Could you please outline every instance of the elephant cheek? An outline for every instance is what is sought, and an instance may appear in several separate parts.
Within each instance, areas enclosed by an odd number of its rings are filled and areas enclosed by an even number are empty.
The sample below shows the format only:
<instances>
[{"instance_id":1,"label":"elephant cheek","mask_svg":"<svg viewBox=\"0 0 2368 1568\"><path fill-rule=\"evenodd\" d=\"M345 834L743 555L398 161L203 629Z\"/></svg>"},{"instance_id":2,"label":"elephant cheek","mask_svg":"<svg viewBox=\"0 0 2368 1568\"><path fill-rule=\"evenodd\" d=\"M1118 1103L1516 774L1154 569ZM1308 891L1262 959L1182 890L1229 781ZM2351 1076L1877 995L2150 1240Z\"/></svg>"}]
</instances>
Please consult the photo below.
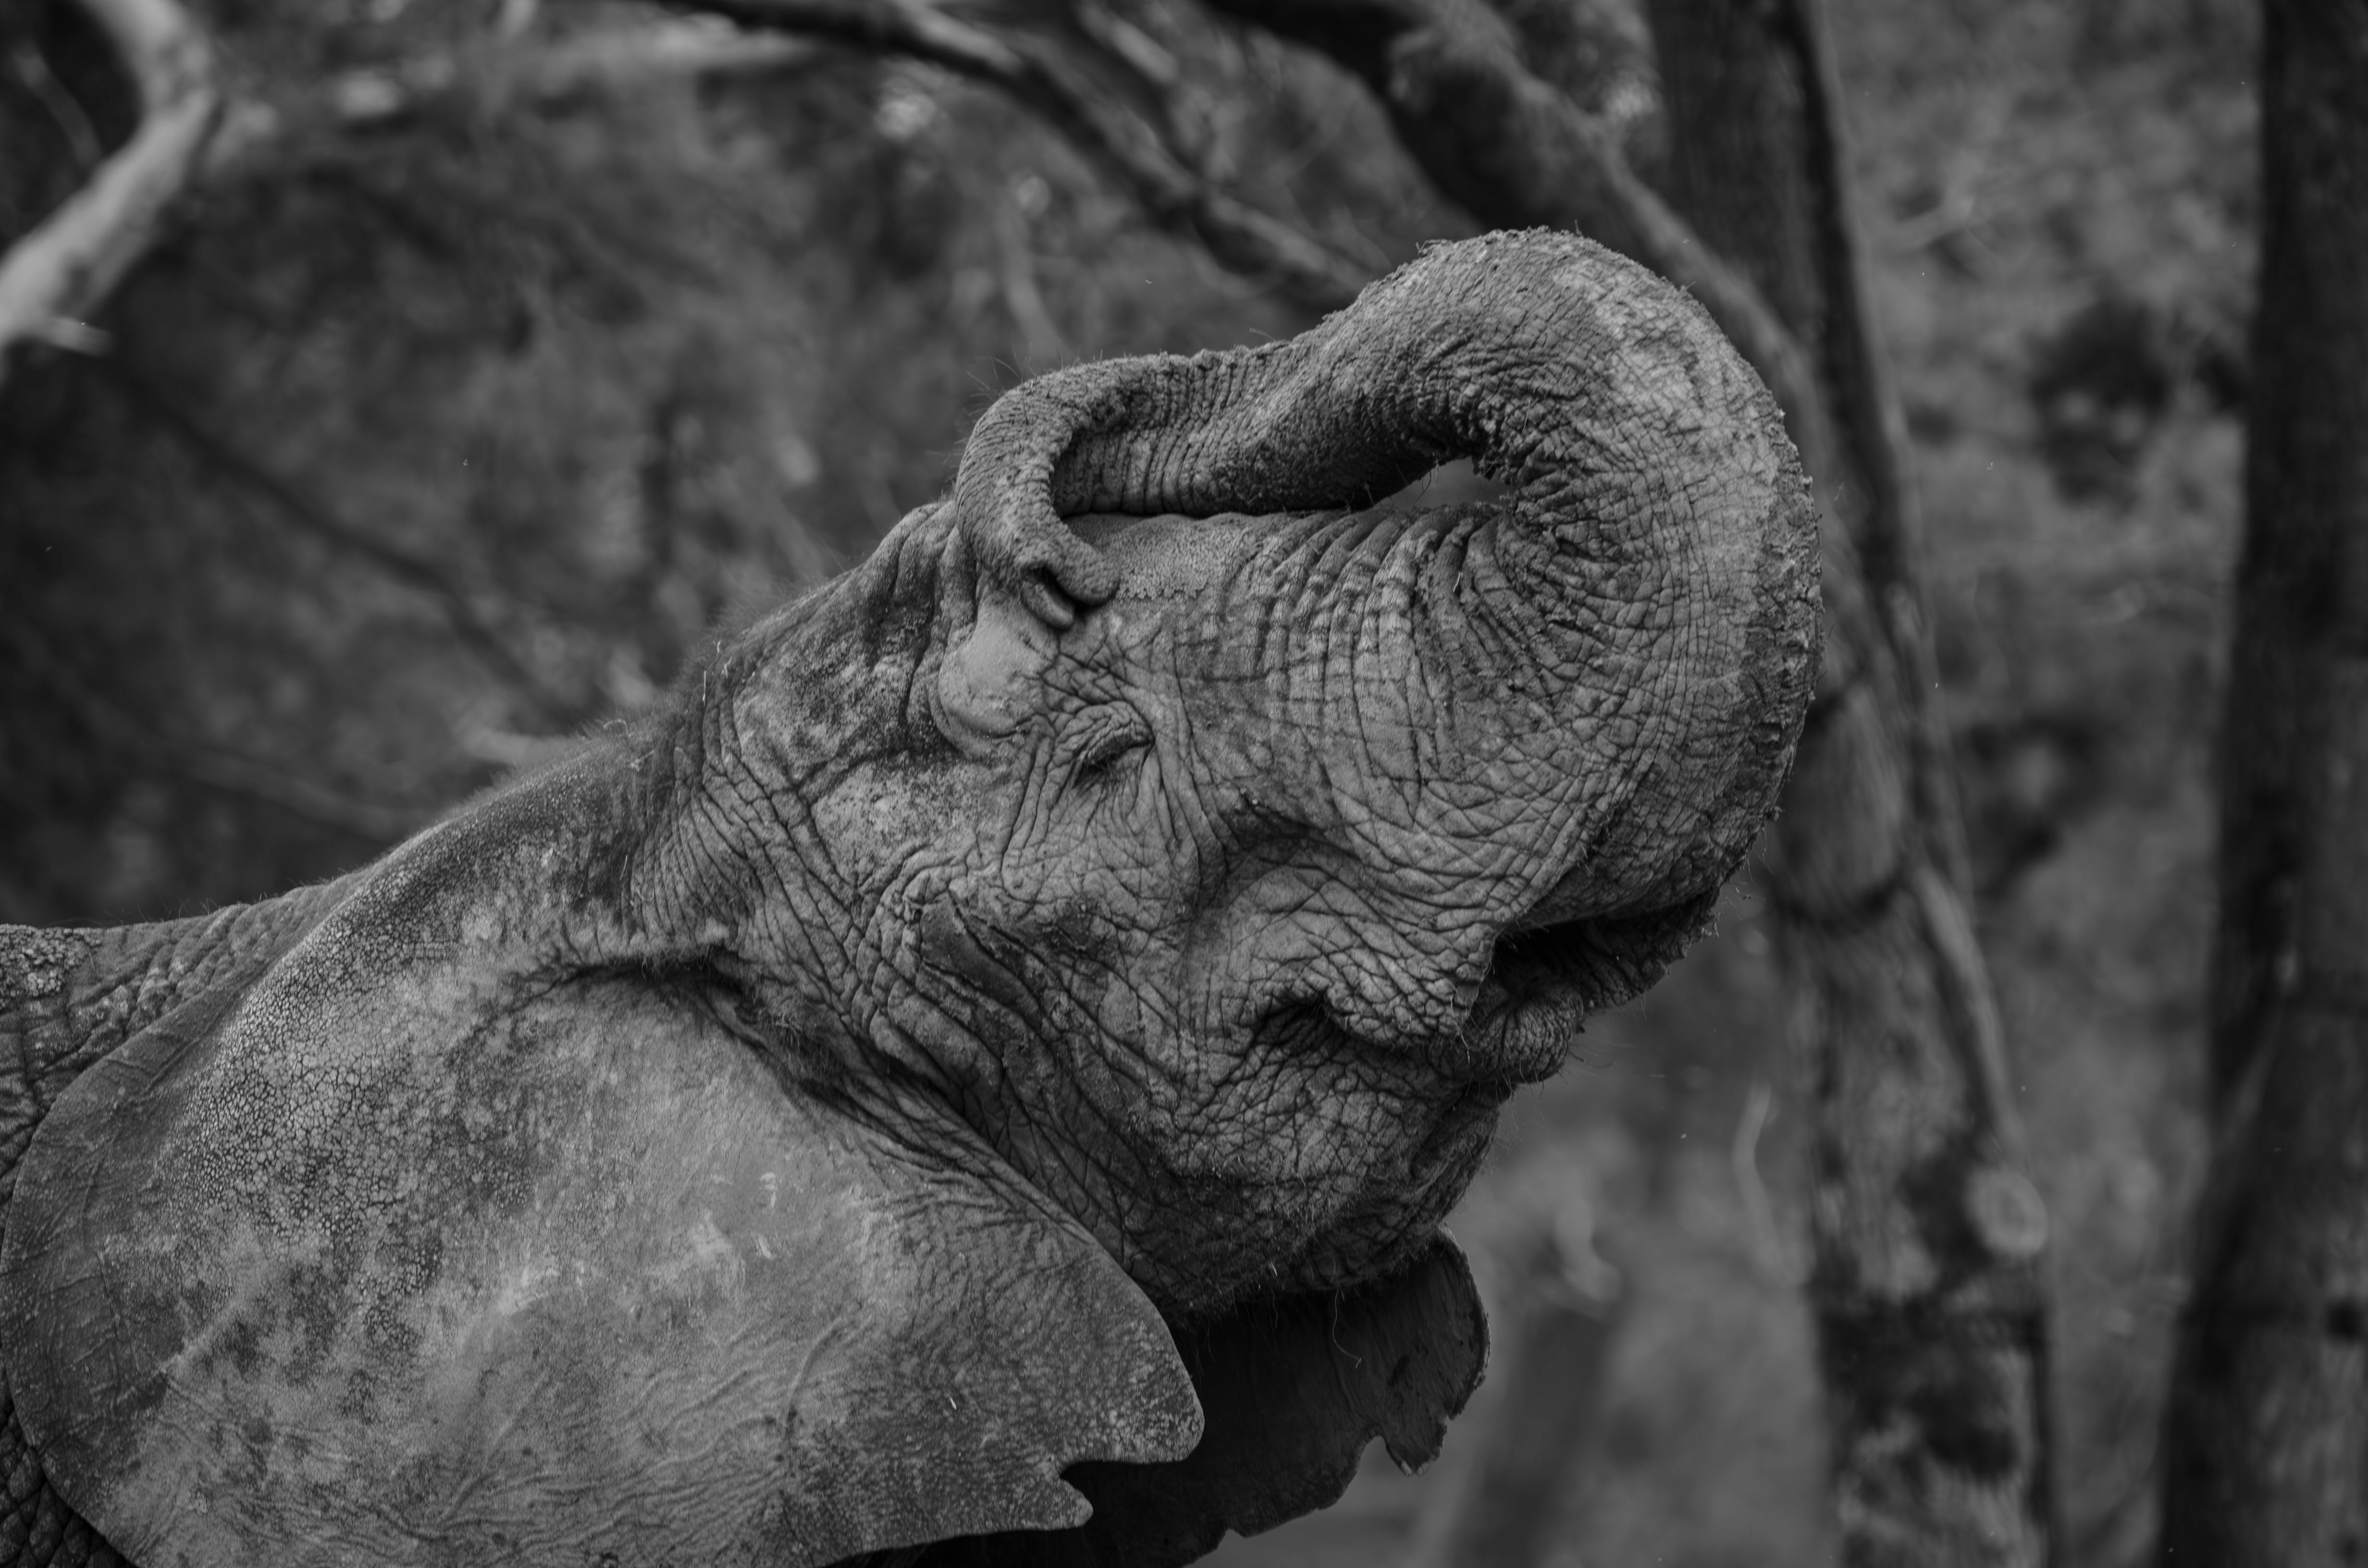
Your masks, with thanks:
<instances>
[{"instance_id":1,"label":"elephant cheek","mask_svg":"<svg viewBox=\"0 0 2368 1568\"><path fill-rule=\"evenodd\" d=\"M1045 1021L1042 997L1026 984L1022 976L990 952L950 898L931 903L921 915L918 930L918 954L927 969L985 1005L982 1017L999 1017L1024 1036L1040 1033Z\"/></svg>"}]
</instances>

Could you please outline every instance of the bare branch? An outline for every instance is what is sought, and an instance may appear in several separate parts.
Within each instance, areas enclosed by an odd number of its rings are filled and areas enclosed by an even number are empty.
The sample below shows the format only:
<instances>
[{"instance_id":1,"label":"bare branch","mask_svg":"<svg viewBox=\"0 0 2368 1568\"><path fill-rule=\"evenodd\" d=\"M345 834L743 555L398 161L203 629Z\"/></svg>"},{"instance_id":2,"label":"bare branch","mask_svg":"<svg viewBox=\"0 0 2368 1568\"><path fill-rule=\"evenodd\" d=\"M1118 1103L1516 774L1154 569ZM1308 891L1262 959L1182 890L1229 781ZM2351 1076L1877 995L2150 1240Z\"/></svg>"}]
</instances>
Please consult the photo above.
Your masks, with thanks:
<instances>
[{"instance_id":1,"label":"bare branch","mask_svg":"<svg viewBox=\"0 0 2368 1568\"><path fill-rule=\"evenodd\" d=\"M19 41L10 51L10 66L22 85L43 107L66 141L79 171L87 171L105 160L105 146L84 108L56 77L38 46L29 39Z\"/></svg>"},{"instance_id":2,"label":"bare branch","mask_svg":"<svg viewBox=\"0 0 2368 1568\"><path fill-rule=\"evenodd\" d=\"M1297 229L1226 195L1182 164L1150 128L1045 50L1008 39L908 0L683 0L689 7L728 18L746 28L820 37L874 51L923 60L1003 90L1101 162L1128 186L1152 220L1166 228L1195 234L1222 266L1263 278L1310 308L1329 311L1348 303L1373 275Z\"/></svg>"},{"instance_id":3,"label":"bare branch","mask_svg":"<svg viewBox=\"0 0 2368 1568\"><path fill-rule=\"evenodd\" d=\"M222 106L210 45L194 22L174 0L84 0L86 7L106 29L138 86L142 111L140 126L129 142L103 163L90 181L0 257L0 381L5 381L8 349L23 341L42 341L75 349L96 346L84 319L94 312L168 224L172 209L188 189L221 120Z\"/></svg>"},{"instance_id":4,"label":"bare branch","mask_svg":"<svg viewBox=\"0 0 2368 1568\"><path fill-rule=\"evenodd\" d=\"M757 74L794 66L813 58L812 48L794 40L758 38L709 21L680 20L598 30L545 43L505 42L340 75L282 99L229 98L219 85L211 45L176 0L84 0L108 30L139 86L143 116L132 139L100 165L92 180L0 256L0 381L14 346L32 341L92 354L105 349L107 335L87 324L134 265L167 233L188 198L348 145L347 138L462 108L485 112L541 105L662 77Z\"/></svg>"},{"instance_id":5,"label":"bare branch","mask_svg":"<svg viewBox=\"0 0 2368 1568\"><path fill-rule=\"evenodd\" d=\"M1157 110L1157 125L1167 145L1178 160L1205 180L1212 175L1207 160L1213 135L1213 118L1209 102L1174 54L1143 29L1113 10L1105 0L1073 0L1068 14L1079 35L1110 64L1122 73Z\"/></svg>"},{"instance_id":6,"label":"bare branch","mask_svg":"<svg viewBox=\"0 0 2368 1568\"><path fill-rule=\"evenodd\" d=\"M1139 79L1150 85L1172 91L1184 84L1183 69L1171 52L1134 24L1114 11L1102 0L1076 0L1070 13L1077 27L1111 58L1124 63Z\"/></svg>"},{"instance_id":7,"label":"bare branch","mask_svg":"<svg viewBox=\"0 0 2368 1568\"><path fill-rule=\"evenodd\" d=\"M556 103L588 93L612 91L662 78L764 74L815 60L814 48L797 39L755 36L714 19L692 18L598 30L544 43L504 42L471 51L430 55L375 69L349 72L312 91L275 104L268 110L272 135L283 139L303 127L351 131L397 125L436 112L464 108L485 112Z\"/></svg>"}]
</instances>

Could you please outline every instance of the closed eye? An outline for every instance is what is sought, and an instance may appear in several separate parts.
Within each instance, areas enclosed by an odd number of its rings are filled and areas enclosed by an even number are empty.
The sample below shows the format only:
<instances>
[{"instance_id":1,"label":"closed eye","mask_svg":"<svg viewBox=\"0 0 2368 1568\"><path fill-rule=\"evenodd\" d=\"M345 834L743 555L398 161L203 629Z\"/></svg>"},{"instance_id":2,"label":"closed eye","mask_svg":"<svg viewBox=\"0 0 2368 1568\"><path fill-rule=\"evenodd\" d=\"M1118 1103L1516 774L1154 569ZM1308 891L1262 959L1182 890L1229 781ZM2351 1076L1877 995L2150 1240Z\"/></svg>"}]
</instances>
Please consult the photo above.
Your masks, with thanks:
<instances>
[{"instance_id":1,"label":"closed eye","mask_svg":"<svg viewBox=\"0 0 2368 1568\"><path fill-rule=\"evenodd\" d=\"M1121 702L1097 707L1080 718L1081 731L1073 777L1082 781L1103 773L1120 759L1147 745L1153 736L1149 724L1135 709Z\"/></svg>"}]
</instances>

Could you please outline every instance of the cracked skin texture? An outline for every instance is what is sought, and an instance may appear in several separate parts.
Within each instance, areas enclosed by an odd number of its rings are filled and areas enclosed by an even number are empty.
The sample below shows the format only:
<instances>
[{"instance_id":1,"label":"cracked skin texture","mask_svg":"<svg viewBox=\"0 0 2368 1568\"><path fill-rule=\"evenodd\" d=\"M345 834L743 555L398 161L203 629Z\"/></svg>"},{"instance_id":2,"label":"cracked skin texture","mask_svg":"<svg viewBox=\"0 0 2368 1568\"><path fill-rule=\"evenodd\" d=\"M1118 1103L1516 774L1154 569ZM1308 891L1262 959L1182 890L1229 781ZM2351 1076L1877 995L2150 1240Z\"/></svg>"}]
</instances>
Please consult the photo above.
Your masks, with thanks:
<instances>
[{"instance_id":1,"label":"cracked skin texture","mask_svg":"<svg viewBox=\"0 0 2368 1568\"><path fill-rule=\"evenodd\" d=\"M1241 352L1082 365L1020 386L980 421L950 499L905 519L869 562L728 642L640 729L486 798L337 883L198 920L92 933L0 929L0 1158L5 1158L0 1562L171 1564L1174 1563L1337 1497L1370 1437L1419 1463L1477 1379L1486 1336L1462 1260L1438 1233L1514 1086L1553 1073L1584 1014L1642 990L1691 937L1774 803L1805 705L1818 640L1814 512L1769 398L1691 300L1582 239L1530 233L1438 247L1302 338ZM1457 455L1506 482L1498 500L1413 515L1358 509Z\"/></svg>"}]
</instances>

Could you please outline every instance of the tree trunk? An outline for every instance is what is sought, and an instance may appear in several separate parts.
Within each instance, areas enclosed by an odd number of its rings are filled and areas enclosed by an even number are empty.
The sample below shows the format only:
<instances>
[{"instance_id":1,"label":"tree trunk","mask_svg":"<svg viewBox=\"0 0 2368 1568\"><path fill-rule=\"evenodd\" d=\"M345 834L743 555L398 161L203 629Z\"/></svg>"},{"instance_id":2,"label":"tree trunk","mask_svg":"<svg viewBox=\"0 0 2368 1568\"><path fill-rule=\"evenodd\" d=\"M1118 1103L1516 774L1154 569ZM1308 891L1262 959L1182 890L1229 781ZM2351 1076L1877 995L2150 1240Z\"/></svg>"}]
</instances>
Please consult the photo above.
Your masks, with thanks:
<instances>
[{"instance_id":1,"label":"tree trunk","mask_svg":"<svg viewBox=\"0 0 2368 1568\"><path fill-rule=\"evenodd\" d=\"M2200 1216L2195 1288L2182 1320L2166 1436L2161 1552L2165 1563L2303 1568L2368 1562L2368 0L2270 0L2264 40L2262 262L2253 342L2246 532L2224 734L2219 931L2213 982L2214 1167Z\"/></svg>"},{"instance_id":2,"label":"tree trunk","mask_svg":"<svg viewBox=\"0 0 2368 1568\"><path fill-rule=\"evenodd\" d=\"M2050 1561L2055 1508L2049 1465L2044 1208L2021 1172L1999 1023L1970 918L1964 857L1946 743L1930 702L1933 661L1916 585L1918 546L1896 409L1864 304L1836 93L1816 1L1656 0L1651 12L1669 111L1671 198L1710 245L1750 276L1805 348L1832 421L1832 451L1816 480L1828 510L1827 575L1832 626L1825 679L1764 860L1793 1005L1791 1033L1814 1115L1813 1305L1825 1381L1842 1562L1852 1565L2037 1564Z\"/></svg>"}]
</instances>

